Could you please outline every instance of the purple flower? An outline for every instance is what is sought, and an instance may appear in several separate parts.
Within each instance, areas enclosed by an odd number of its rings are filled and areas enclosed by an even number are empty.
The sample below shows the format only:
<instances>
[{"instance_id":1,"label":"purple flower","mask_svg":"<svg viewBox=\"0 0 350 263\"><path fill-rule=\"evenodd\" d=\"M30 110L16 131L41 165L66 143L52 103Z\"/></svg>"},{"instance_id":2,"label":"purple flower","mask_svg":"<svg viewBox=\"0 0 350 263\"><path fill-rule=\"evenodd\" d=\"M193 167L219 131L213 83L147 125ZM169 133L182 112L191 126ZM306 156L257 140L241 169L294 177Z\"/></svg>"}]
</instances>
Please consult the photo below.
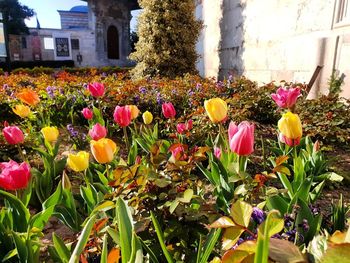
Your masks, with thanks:
<instances>
[{"instance_id":1,"label":"purple flower","mask_svg":"<svg viewBox=\"0 0 350 263\"><path fill-rule=\"evenodd\" d=\"M202 84L201 83L197 83L196 86L196 90L198 91L202 88Z\"/></svg>"},{"instance_id":2,"label":"purple flower","mask_svg":"<svg viewBox=\"0 0 350 263\"><path fill-rule=\"evenodd\" d=\"M289 228L290 227L293 225L294 220L291 215L287 214L285 214L284 217L284 223L285 227Z\"/></svg>"},{"instance_id":3,"label":"purple flower","mask_svg":"<svg viewBox=\"0 0 350 263\"><path fill-rule=\"evenodd\" d=\"M78 131L75 130L72 124L68 124L67 127L67 129L71 137L75 138L79 135Z\"/></svg>"},{"instance_id":4,"label":"purple flower","mask_svg":"<svg viewBox=\"0 0 350 263\"><path fill-rule=\"evenodd\" d=\"M141 94L145 94L147 91L148 90L144 87L139 87L139 91Z\"/></svg>"},{"instance_id":5,"label":"purple flower","mask_svg":"<svg viewBox=\"0 0 350 263\"><path fill-rule=\"evenodd\" d=\"M135 95L133 99L135 104L137 104L140 100L140 96L136 95Z\"/></svg>"},{"instance_id":6,"label":"purple flower","mask_svg":"<svg viewBox=\"0 0 350 263\"><path fill-rule=\"evenodd\" d=\"M54 95L55 89L55 87L48 86L46 89L48 95L51 99L54 98L55 94Z\"/></svg>"},{"instance_id":7,"label":"purple flower","mask_svg":"<svg viewBox=\"0 0 350 263\"><path fill-rule=\"evenodd\" d=\"M257 224L261 224L265 219L265 212L262 210L256 207L254 207L253 210L252 214L252 218Z\"/></svg>"}]
</instances>

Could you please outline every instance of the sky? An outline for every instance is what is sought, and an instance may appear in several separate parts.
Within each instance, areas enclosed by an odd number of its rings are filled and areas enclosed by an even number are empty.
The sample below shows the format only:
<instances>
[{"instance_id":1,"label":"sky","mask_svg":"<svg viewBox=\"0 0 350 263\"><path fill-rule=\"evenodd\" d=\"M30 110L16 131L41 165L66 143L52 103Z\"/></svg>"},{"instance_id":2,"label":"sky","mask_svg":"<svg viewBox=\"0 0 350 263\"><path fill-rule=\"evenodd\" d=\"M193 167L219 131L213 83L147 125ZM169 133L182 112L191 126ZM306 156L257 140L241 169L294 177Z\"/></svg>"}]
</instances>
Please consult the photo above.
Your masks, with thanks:
<instances>
[{"instance_id":1,"label":"sky","mask_svg":"<svg viewBox=\"0 0 350 263\"><path fill-rule=\"evenodd\" d=\"M84 5L88 4L84 1L76 0L19 0L20 4L26 5L30 8L34 9L37 15L41 28L60 28L60 18L57 10L70 10L74 6L80 5ZM37 18L33 17L29 20L25 20L28 27L36 27L37 25L36 19ZM136 18L138 13L136 10L136 13L132 12L133 18L131 22L131 30L135 29L136 25Z\"/></svg>"}]
</instances>

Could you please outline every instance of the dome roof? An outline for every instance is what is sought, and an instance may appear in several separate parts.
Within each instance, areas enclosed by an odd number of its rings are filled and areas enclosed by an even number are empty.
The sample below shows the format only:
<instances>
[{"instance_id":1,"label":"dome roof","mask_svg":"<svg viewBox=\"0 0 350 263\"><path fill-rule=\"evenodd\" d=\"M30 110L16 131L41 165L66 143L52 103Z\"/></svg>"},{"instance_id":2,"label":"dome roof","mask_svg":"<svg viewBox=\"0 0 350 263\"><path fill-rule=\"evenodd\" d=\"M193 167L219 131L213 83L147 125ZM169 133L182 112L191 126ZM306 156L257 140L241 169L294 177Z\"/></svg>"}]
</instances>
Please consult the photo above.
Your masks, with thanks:
<instances>
[{"instance_id":1,"label":"dome roof","mask_svg":"<svg viewBox=\"0 0 350 263\"><path fill-rule=\"evenodd\" d=\"M70 9L71 12L76 12L87 13L88 11L88 6L84 5L78 5L80 6L75 6Z\"/></svg>"}]
</instances>

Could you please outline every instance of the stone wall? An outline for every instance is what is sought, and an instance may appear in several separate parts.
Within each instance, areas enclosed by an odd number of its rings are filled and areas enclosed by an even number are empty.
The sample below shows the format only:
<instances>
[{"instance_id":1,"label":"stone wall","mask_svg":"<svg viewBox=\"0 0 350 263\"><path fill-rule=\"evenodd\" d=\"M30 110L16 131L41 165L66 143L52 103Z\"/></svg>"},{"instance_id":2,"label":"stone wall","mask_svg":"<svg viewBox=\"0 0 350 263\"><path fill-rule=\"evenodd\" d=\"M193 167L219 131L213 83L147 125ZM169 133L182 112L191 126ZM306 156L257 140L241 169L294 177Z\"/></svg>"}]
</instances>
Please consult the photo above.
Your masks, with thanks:
<instances>
[{"instance_id":1,"label":"stone wall","mask_svg":"<svg viewBox=\"0 0 350 263\"><path fill-rule=\"evenodd\" d=\"M249 78L257 81L261 84L269 82L282 80L308 83L317 66L323 67L310 93L310 97L314 97L321 93L328 93L327 82L334 68L346 75L343 95L350 97L350 67L348 61L350 54L350 24L340 27L333 23L337 8L336 3L341 0L222 0L215 1L209 0L197 1L197 17L204 20L205 26L197 46L199 54L203 57L198 64L198 68L203 76L213 76L221 79L233 75L245 75Z\"/></svg>"}]
</instances>

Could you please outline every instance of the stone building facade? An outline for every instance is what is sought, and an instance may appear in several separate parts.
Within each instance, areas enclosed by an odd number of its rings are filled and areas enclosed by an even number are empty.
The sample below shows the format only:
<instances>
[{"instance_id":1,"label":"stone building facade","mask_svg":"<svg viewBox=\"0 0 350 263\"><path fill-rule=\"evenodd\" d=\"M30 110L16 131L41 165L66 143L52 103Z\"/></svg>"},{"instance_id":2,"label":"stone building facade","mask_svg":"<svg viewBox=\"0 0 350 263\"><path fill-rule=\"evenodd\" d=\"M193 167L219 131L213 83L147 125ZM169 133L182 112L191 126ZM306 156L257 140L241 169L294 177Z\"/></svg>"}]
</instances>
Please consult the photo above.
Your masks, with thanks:
<instances>
[{"instance_id":1,"label":"stone building facade","mask_svg":"<svg viewBox=\"0 0 350 263\"><path fill-rule=\"evenodd\" d=\"M59 60L73 60L76 66L108 66L112 65L119 66L130 66L132 62L127 59L130 52L130 29L131 11L139 8L136 0L87 0L87 6L76 6L69 10L58 10L61 21L61 29L38 28L30 28L30 34L20 36L10 35L10 55L12 61Z\"/></svg>"},{"instance_id":2,"label":"stone building facade","mask_svg":"<svg viewBox=\"0 0 350 263\"><path fill-rule=\"evenodd\" d=\"M215 0L197 0L196 16L204 21L204 27L200 39L197 45L197 50L201 56L197 66L202 75L223 78L229 75L244 75L253 80L263 83L282 80L308 83L317 67L322 67L310 93L312 97L316 96L320 93L327 93L327 83L334 69L344 76L345 83L342 95L350 98L350 66L348 62L350 58L350 0Z\"/></svg>"}]
</instances>

